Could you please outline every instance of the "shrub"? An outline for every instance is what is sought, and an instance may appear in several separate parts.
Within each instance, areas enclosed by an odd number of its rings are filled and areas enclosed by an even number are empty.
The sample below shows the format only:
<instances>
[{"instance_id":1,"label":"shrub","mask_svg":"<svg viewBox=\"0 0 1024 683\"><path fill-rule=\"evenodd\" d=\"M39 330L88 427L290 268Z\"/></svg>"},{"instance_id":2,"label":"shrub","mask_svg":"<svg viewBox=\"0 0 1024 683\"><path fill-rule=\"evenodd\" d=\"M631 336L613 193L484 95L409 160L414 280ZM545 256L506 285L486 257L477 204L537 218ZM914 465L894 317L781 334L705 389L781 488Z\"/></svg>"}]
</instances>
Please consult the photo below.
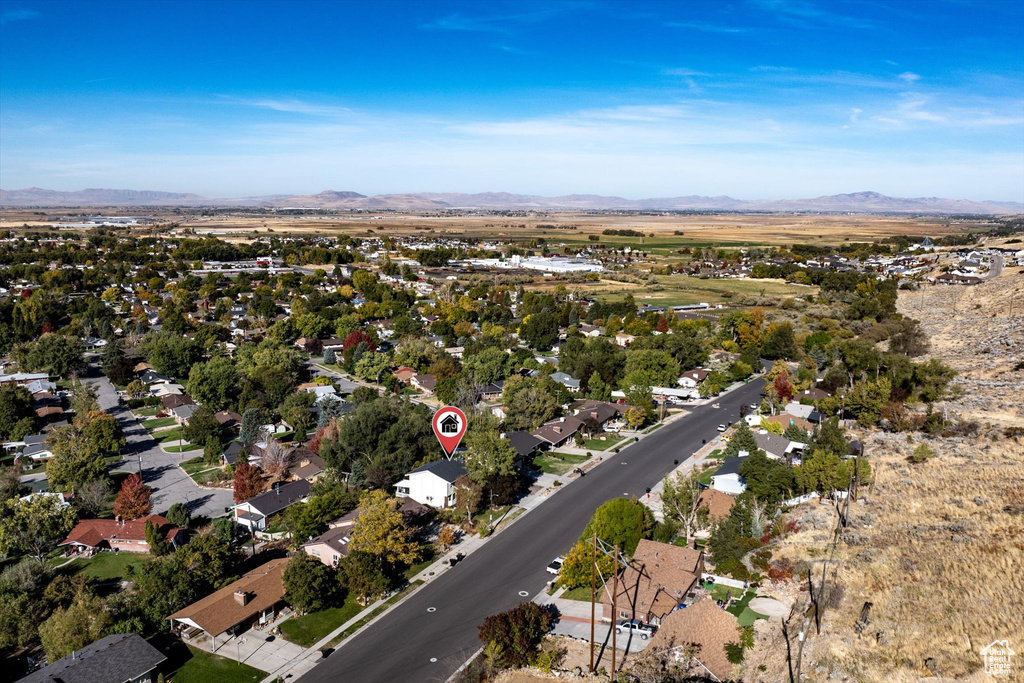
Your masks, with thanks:
<instances>
[{"instance_id":1,"label":"shrub","mask_svg":"<svg viewBox=\"0 0 1024 683\"><path fill-rule=\"evenodd\" d=\"M917 446L909 457L909 462L916 464L922 463L935 456L934 450L926 444L922 443Z\"/></svg>"}]
</instances>

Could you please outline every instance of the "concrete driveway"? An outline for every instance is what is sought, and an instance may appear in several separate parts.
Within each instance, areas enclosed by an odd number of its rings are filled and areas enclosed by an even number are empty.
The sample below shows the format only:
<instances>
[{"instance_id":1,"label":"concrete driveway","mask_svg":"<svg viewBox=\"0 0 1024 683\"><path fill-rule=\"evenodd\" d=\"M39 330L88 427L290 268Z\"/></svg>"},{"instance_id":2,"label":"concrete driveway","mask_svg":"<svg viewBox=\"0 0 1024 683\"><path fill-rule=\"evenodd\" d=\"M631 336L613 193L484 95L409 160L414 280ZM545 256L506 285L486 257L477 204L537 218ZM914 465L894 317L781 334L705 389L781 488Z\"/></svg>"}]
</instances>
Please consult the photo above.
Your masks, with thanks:
<instances>
[{"instance_id":1,"label":"concrete driveway","mask_svg":"<svg viewBox=\"0 0 1024 683\"><path fill-rule=\"evenodd\" d=\"M586 641L590 640L590 618L591 602L562 599L547 600L547 604L552 604L557 608L560 615L553 628L553 634L563 635ZM603 608L599 602L596 606L596 620L594 624L594 636L598 651L598 660L607 656L610 660L613 628L611 622L601 622ZM650 641L628 633L616 634L616 649L631 652L639 652L646 648Z\"/></svg>"},{"instance_id":2,"label":"concrete driveway","mask_svg":"<svg viewBox=\"0 0 1024 683\"><path fill-rule=\"evenodd\" d=\"M232 490L200 488L177 464L183 460L181 454L166 453L127 408L119 404L115 390L107 378L98 372L94 366L89 366L88 375L82 380L95 388L100 409L116 417L121 424L128 443L122 451L122 460L111 466L111 470L141 472L144 482L153 488L153 512L163 514L176 502L184 503L194 516L204 516L212 518L225 515L225 508L234 504Z\"/></svg>"}]
</instances>

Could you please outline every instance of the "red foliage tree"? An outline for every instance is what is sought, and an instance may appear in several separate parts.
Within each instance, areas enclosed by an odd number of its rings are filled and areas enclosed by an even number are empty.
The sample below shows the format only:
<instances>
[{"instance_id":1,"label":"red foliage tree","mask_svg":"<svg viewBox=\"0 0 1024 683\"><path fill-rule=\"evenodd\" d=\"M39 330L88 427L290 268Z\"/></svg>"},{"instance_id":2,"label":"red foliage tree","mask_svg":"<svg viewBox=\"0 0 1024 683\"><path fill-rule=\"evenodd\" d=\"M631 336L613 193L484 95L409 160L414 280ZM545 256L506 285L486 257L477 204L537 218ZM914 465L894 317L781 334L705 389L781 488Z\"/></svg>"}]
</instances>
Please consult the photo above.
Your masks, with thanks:
<instances>
[{"instance_id":1,"label":"red foliage tree","mask_svg":"<svg viewBox=\"0 0 1024 683\"><path fill-rule=\"evenodd\" d=\"M235 502L239 503L249 499L261 493L263 489L263 472L259 467L250 465L243 462L236 467L233 485L234 497Z\"/></svg>"},{"instance_id":2,"label":"red foliage tree","mask_svg":"<svg viewBox=\"0 0 1024 683\"><path fill-rule=\"evenodd\" d=\"M342 351L344 353L357 346L361 343L371 352L376 350L376 345L368 334L361 330L354 330L347 335L343 343Z\"/></svg>"},{"instance_id":3,"label":"red foliage tree","mask_svg":"<svg viewBox=\"0 0 1024 683\"><path fill-rule=\"evenodd\" d=\"M669 332L669 324L667 318L661 315L658 319L656 328L658 332L665 333Z\"/></svg>"},{"instance_id":4,"label":"red foliage tree","mask_svg":"<svg viewBox=\"0 0 1024 683\"><path fill-rule=\"evenodd\" d=\"M781 403L788 403L794 394L794 387L789 381L785 373L781 373L775 377L773 387L775 393Z\"/></svg>"},{"instance_id":5,"label":"red foliage tree","mask_svg":"<svg viewBox=\"0 0 1024 683\"><path fill-rule=\"evenodd\" d=\"M123 483L115 502L113 510L116 515L128 520L133 520L146 516L152 509L151 497L152 489L143 483L138 474L131 474Z\"/></svg>"}]
</instances>

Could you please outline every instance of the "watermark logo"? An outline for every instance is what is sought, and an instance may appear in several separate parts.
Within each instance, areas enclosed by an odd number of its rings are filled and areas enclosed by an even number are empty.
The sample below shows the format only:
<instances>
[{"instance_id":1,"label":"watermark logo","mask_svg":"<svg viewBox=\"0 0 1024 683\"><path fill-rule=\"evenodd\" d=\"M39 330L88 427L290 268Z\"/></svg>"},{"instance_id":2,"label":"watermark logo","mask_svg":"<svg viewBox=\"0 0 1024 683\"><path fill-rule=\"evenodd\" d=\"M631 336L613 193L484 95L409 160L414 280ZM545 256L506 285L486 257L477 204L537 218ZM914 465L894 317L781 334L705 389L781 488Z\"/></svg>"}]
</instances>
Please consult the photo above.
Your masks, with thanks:
<instances>
[{"instance_id":1,"label":"watermark logo","mask_svg":"<svg viewBox=\"0 0 1024 683\"><path fill-rule=\"evenodd\" d=\"M1012 670L1011 657L1016 653L1009 647L1008 640L996 640L981 650L981 654L984 660L985 668L985 672L991 675L1009 675Z\"/></svg>"}]
</instances>

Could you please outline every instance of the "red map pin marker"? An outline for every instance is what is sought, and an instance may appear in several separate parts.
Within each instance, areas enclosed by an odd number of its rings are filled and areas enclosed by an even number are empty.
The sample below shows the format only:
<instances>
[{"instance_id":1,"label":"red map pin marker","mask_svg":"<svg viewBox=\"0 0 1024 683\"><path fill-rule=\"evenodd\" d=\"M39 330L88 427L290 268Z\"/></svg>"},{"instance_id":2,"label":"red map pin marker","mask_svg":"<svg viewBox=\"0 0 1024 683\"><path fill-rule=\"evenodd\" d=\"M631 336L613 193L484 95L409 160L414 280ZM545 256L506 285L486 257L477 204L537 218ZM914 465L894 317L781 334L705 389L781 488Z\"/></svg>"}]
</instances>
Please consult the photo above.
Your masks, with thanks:
<instances>
[{"instance_id":1,"label":"red map pin marker","mask_svg":"<svg viewBox=\"0 0 1024 683\"><path fill-rule=\"evenodd\" d=\"M462 410L447 405L436 412L432 421L434 432L446 455L450 459L464 436L469 422Z\"/></svg>"}]
</instances>

